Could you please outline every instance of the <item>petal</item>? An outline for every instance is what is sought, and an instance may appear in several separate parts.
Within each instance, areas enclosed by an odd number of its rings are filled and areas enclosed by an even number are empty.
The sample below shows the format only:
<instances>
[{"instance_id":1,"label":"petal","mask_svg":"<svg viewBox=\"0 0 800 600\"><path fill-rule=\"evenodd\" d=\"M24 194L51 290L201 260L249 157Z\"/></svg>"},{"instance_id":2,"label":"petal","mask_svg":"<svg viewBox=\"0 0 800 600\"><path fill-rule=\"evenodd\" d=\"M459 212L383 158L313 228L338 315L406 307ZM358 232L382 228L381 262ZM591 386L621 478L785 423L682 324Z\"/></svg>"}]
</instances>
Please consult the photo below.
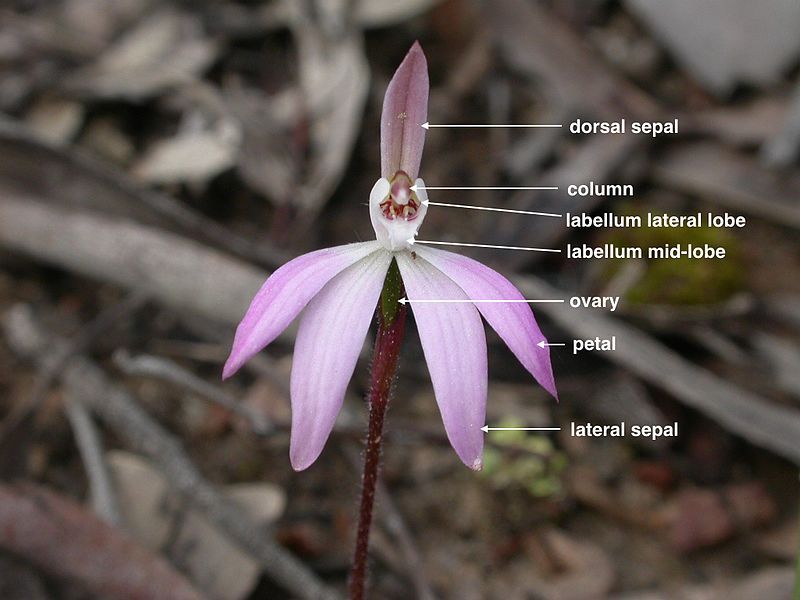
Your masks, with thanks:
<instances>
[{"instance_id":1,"label":"petal","mask_svg":"<svg viewBox=\"0 0 800 600\"><path fill-rule=\"evenodd\" d=\"M367 256L334 277L307 306L301 318L296 340L291 375L290 390L292 410L292 423L290 447L290 458L294 470L304 470L317 459L332 429L341 407L347 386L352 376L377 304L392 255L384 250Z\"/></svg>"},{"instance_id":2,"label":"petal","mask_svg":"<svg viewBox=\"0 0 800 600\"><path fill-rule=\"evenodd\" d=\"M551 364L549 346L539 347L539 343L546 340L537 324L530 306L525 303L477 303L476 306L488 323L499 335L522 364L547 391L557 398L557 393ZM481 263L470 258L442 250L421 246L415 248L415 252L429 262L454 281L466 294L471 300L488 299L498 299L513 300L523 299L521 292L505 277Z\"/></svg>"},{"instance_id":3,"label":"petal","mask_svg":"<svg viewBox=\"0 0 800 600\"><path fill-rule=\"evenodd\" d=\"M436 397L448 437L457 454L468 467L477 470L482 467L483 433L480 428L484 425L487 390L487 351L483 325L476 307L469 303L423 303L415 304L413 300L452 299L467 299L463 290L430 263L419 257L413 258L410 253L403 252L396 255L408 298L411 304Z\"/></svg>"},{"instance_id":4,"label":"petal","mask_svg":"<svg viewBox=\"0 0 800 600\"><path fill-rule=\"evenodd\" d=\"M417 178L424 144L426 131L421 125L426 122L429 87L427 64L425 56L418 42L415 42L398 68L388 86L384 99L381 121L381 172L383 177L390 179L398 170L402 170L413 180Z\"/></svg>"},{"instance_id":5,"label":"petal","mask_svg":"<svg viewBox=\"0 0 800 600\"><path fill-rule=\"evenodd\" d=\"M375 241L345 245L316 251L296 258L282 266L271 275L256 295L237 329L230 355L223 369L223 379L230 377L248 360L264 348L283 332L306 305L333 277L348 267L379 249L380 245Z\"/></svg>"}]
</instances>

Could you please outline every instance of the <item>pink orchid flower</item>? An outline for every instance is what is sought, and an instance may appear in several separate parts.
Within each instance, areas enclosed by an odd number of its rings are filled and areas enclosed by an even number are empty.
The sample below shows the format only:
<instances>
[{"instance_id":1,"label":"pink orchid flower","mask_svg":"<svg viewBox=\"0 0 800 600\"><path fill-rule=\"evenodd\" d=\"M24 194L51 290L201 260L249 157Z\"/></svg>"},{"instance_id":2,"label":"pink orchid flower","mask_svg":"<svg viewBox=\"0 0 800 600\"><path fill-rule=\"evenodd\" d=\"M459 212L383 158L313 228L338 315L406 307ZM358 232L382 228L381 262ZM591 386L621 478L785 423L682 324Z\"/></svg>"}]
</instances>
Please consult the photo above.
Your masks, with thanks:
<instances>
[{"instance_id":1,"label":"pink orchid flower","mask_svg":"<svg viewBox=\"0 0 800 600\"><path fill-rule=\"evenodd\" d=\"M377 240L322 249L297 257L274 272L256 295L239 326L222 377L228 378L279 335L300 315L290 381L292 418L290 448L291 464L296 471L306 469L318 458L334 425L376 309L388 269L395 259L414 315L435 394L449 440L461 460L472 469L481 469L487 388L487 348L481 314L527 370L554 397L556 392L548 348L537 345L544 339L528 303L476 303L468 300L518 300L524 297L508 279L475 260L447 251L411 244L427 213L427 196L423 180L417 178L425 139L429 86L426 57L418 43L414 44L393 77L385 95L381 120L381 175L370 193L369 212ZM436 303L414 303L421 300L457 300L466 302Z\"/></svg>"}]
</instances>

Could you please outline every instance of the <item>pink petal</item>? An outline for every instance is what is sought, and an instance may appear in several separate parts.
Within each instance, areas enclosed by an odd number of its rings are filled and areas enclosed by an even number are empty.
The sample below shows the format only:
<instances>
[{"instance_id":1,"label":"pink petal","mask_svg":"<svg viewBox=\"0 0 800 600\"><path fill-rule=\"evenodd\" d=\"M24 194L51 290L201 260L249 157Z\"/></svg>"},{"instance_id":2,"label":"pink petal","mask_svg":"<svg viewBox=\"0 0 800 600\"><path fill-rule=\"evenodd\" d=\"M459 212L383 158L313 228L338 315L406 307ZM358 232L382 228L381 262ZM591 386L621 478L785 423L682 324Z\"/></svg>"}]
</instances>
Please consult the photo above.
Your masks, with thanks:
<instances>
[{"instance_id":1,"label":"pink petal","mask_svg":"<svg viewBox=\"0 0 800 600\"><path fill-rule=\"evenodd\" d=\"M538 347L539 342L547 341L537 324L530 306L523 303L479 303L475 305L489 324L503 340L522 364L547 391L557 398L557 394L548 347ZM428 261L459 285L470 299L523 299L522 293L502 275L479 262L467 257L441 250L427 247L415 247L416 253Z\"/></svg>"},{"instance_id":2,"label":"pink petal","mask_svg":"<svg viewBox=\"0 0 800 600\"><path fill-rule=\"evenodd\" d=\"M426 58L418 42L415 42L398 68L388 86L384 99L381 121L381 168L382 176L390 180L399 169L405 171L412 181L417 178L423 149L426 131L421 125L426 122L429 84Z\"/></svg>"},{"instance_id":3,"label":"pink petal","mask_svg":"<svg viewBox=\"0 0 800 600\"><path fill-rule=\"evenodd\" d=\"M352 376L379 298L392 255L384 250L367 256L334 277L309 303L301 317L295 345L290 384L292 412L290 458L294 470L304 470L317 459L331 431L342 405L347 386Z\"/></svg>"},{"instance_id":4,"label":"pink petal","mask_svg":"<svg viewBox=\"0 0 800 600\"><path fill-rule=\"evenodd\" d=\"M271 275L256 295L237 329L230 355L223 369L223 379L230 377L248 360L274 340L294 319L323 286L341 271L380 248L379 244L373 241L346 245L314 251L296 258L282 266Z\"/></svg>"},{"instance_id":5,"label":"pink petal","mask_svg":"<svg viewBox=\"0 0 800 600\"><path fill-rule=\"evenodd\" d=\"M468 467L477 470L482 467L483 433L480 428L484 425L487 390L487 351L483 325L476 307L469 303L414 303L414 300L439 299L467 299L464 291L449 278L430 263L419 257L413 258L408 252L395 255L414 315L437 401L448 437L457 454Z\"/></svg>"}]
</instances>

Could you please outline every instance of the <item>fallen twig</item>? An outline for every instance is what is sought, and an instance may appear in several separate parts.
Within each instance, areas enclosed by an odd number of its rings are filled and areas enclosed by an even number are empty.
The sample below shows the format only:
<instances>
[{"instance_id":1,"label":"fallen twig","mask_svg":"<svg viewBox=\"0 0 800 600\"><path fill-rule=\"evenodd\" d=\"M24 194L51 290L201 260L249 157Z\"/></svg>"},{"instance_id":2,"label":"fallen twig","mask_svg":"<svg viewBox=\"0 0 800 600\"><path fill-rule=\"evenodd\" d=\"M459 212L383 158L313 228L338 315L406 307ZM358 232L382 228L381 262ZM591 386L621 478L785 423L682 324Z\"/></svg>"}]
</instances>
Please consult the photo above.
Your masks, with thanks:
<instances>
[{"instance_id":1,"label":"fallen twig","mask_svg":"<svg viewBox=\"0 0 800 600\"><path fill-rule=\"evenodd\" d=\"M116 525L120 523L120 514L104 455L102 442L96 427L88 411L83 405L79 398L71 397L65 401L65 410L74 434L89 482L91 503L95 513L105 521L111 524Z\"/></svg>"}]
</instances>

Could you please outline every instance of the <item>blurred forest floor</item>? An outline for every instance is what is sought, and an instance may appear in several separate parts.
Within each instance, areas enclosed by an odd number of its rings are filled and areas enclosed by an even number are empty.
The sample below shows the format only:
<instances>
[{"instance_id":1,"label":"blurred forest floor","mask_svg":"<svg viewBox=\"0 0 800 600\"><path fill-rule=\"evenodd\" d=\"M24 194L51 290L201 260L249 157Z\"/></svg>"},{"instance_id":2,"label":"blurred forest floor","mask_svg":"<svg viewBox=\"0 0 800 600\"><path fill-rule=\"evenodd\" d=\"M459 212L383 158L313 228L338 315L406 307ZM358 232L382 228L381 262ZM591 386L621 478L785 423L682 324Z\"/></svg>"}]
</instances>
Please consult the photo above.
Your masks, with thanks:
<instances>
[{"instance_id":1,"label":"blurred forest floor","mask_svg":"<svg viewBox=\"0 0 800 600\"><path fill-rule=\"evenodd\" d=\"M306 473L292 473L288 458L290 335L283 337L231 382L219 382L235 325L268 272L304 251L373 237L365 203L379 171L379 115L385 84L413 41L419 38L431 67L431 123L567 123L573 120L681 120L679 136L573 136L565 130L430 130L421 173L429 186L561 186L562 192L431 192L431 200L552 212L730 212L748 217L744 230L567 230L561 220L446 209L429 211L424 239L516 245L711 243L728 249L725 261L573 261L530 253L468 252L510 275L529 298L619 294L622 306L611 315L542 304L536 315L551 341L617 335L617 353L576 356L553 350L560 405L535 386L496 337L490 336L489 425L564 426L563 435L493 434L487 437L486 468L478 475L463 468L445 438L415 331L411 329L392 406L373 546L372 597L394 599L789 598L797 543L797 466L800 462L800 38L797 0L618 1L304 0L299 2L122 0L8 0L0 10L0 598L336 598L345 588L355 525L368 353L357 369L341 419L322 457ZM569 422L680 424L676 440L572 438ZM565 185L586 182L635 184L635 198L566 198Z\"/></svg>"}]
</instances>

